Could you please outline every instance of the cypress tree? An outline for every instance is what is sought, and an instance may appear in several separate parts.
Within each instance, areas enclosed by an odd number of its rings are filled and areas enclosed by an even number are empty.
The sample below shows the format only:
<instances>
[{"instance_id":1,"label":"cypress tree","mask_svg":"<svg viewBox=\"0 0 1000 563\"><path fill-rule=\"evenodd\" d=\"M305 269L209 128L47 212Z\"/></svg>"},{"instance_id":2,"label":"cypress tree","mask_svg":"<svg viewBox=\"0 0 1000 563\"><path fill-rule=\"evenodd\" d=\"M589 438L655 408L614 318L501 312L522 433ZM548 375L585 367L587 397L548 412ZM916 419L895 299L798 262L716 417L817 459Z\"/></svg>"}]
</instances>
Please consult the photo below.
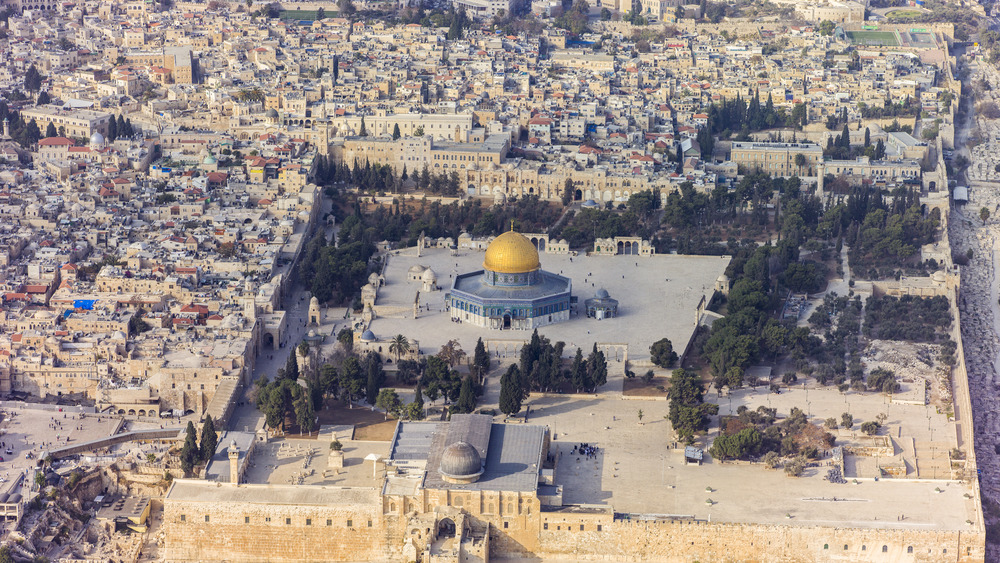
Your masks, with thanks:
<instances>
[{"instance_id":1,"label":"cypress tree","mask_svg":"<svg viewBox=\"0 0 1000 563\"><path fill-rule=\"evenodd\" d=\"M595 343L587 362L587 370L590 386L590 390L594 390L607 382L607 364L603 352L599 351Z\"/></svg>"},{"instance_id":2,"label":"cypress tree","mask_svg":"<svg viewBox=\"0 0 1000 563\"><path fill-rule=\"evenodd\" d=\"M298 379L299 373L299 367L297 362L296 351L294 348L290 353L288 360L286 361L285 372L285 377L294 381Z\"/></svg>"},{"instance_id":3,"label":"cypress tree","mask_svg":"<svg viewBox=\"0 0 1000 563\"><path fill-rule=\"evenodd\" d=\"M466 376L462 382L458 399L449 411L454 414L465 414L470 413L475 409L476 403L475 393L473 387L471 376Z\"/></svg>"},{"instance_id":4,"label":"cypress tree","mask_svg":"<svg viewBox=\"0 0 1000 563\"><path fill-rule=\"evenodd\" d=\"M582 355L582 350L578 348L571 367L571 381L574 388L578 391L589 389L591 387L588 375L588 369L587 364Z\"/></svg>"},{"instance_id":5,"label":"cypress tree","mask_svg":"<svg viewBox=\"0 0 1000 563\"><path fill-rule=\"evenodd\" d=\"M112 142L116 139L118 134L117 129L117 121L113 118L109 120L108 129L107 142Z\"/></svg>"},{"instance_id":6,"label":"cypress tree","mask_svg":"<svg viewBox=\"0 0 1000 563\"><path fill-rule=\"evenodd\" d=\"M214 454L218 443L218 438L211 415L206 415L201 434L200 447L200 457L203 462L208 462Z\"/></svg>"},{"instance_id":7,"label":"cypress tree","mask_svg":"<svg viewBox=\"0 0 1000 563\"><path fill-rule=\"evenodd\" d=\"M519 412L521 408L523 397L519 382L520 378L519 369L516 364L512 364L501 378L500 385L499 409L506 415L510 416Z\"/></svg>"},{"instance_id":8,"label":"cypress tree","mask_svg":"<svg viewBox=\"0 0 1000 563\"><path fill-rule=\"evenodd\" d=\"M473 365L477 372L477 375L481 381L489 371L491 361L489 355L480 336L477 342L473 357Z\"/></svg>"},{"instance_id":9,"label":"cypress tree","mask_svg":"<svg viewBox=\"0 0 1000 563\"><path fill-rule=\"evenodd\" d=\"M364 117L363 115L361 119L359 135L363 137L367 135L367 131Z\"/></svg>"},{"instance_id":10,"label":"cypress tree","mask_svg":"<svg viewBox=\"0 0 1000 563\"><path fill-rule=\"evenodd\" d=\"M850 149L851 144L850 141L850 134L849 129L847 124L845 123L842 130L841 139L841 146L846 149Z\"/></svg>"},{"instance_id":11,"label":"cypress tree","mask_svg":"<svg viewBox=\"0 0 1000 563\"><path fill-rule=\"evenodd\" d=\"M392 136L393 140L397 140L400 138L401 134L400 129L398 124L397 122L394 126Z\"/></svg>"},{"instance_id":12,"label":"cypress tree","mask_svg":"<svg viewBox=\"0 0 1000 563\"><path fill-rule=\"evenodd\" d=\"M865 129L864 140L864 146L866 147L870 146L870 130L867 126Z\"/></svg>"},{"instance_id":13,"label":"cypress tree","mask_svg":"<svg viewBox=\"0 0 1000 563\"><path fill-rule=\"evenodd\" d=\"M197 433L192 421L189 421L186 430L186 434L185 441L180 454L182 469L186 474L190 473L194 467L200 454L197 442Z\"/></svg>"}]
</instances>

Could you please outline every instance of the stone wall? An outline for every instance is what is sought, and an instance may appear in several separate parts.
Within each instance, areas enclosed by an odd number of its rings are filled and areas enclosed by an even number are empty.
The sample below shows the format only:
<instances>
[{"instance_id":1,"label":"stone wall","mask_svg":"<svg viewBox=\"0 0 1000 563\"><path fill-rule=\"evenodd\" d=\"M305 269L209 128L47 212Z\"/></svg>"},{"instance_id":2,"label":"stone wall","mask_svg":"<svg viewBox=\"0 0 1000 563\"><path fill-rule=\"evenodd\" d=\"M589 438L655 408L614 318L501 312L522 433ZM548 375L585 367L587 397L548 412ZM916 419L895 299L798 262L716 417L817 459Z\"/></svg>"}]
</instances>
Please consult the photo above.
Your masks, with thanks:
<instances>
[{"instance_id":1,"label":"stone wall","mask_svg":"<svg viewBox=\"0 0 1000 563\"><path fill-rule=\"evenodd\" d=\"M311 505L271 504L252 501L253 495L247 495L247 502L211 503L167 500L165 504L164 525L167 561L216 561L245 562L274 561L360 561L381 559L386 551L385 530L376 491L371 491L371 503L342 504L323 506Z\"/></svg>"},{"instance_id":2,"label":"stone wall","mask_svg":"<svg viewBox=\"0 0 1000 563\"><path fill-rule=\"evenodd\" d=\"M667 521L611 520L610 516L589 514L569 515L560 513L548 522L548 528L540 531L541 555L593 561L761 561L776 562L807 561L936 562L940 561L971 562L983 561L985 556L985 537L981 532L925 531L711 523L702 521Z\"/></svg>"}]
</instances>

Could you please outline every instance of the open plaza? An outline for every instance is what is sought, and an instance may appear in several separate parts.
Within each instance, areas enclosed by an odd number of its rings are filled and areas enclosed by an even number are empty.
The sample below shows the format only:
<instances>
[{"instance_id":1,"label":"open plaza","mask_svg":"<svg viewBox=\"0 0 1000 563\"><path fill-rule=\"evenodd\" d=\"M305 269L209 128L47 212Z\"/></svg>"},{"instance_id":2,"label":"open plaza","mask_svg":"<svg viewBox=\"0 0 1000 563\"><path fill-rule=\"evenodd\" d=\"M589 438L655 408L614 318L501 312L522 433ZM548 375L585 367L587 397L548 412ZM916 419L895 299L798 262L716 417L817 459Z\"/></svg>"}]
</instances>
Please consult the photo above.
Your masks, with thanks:
<instances>
[{"instance_id":1,"label":"open plaza","mask_svg":"<svg viewBox=\"0 0 1000 563\"><path fill-rule=\"evenodd\" d=\"M649 345L662 338L669 338L678 352L683 351L695 329L699 303L707 304L715 290L715 283L729 264L729 257L668 255L640 256L633 255L591 256L541 253L539 257L543 270L569 278L572 282L572 293L576 300L568 321L543 326L538 332L554 342L563 341L571 352L578 347L587 352L595 343L626 344L629 359L649 358ZM389 254L383 276L386 284L379 291L376 310L391 311L384 316L376 316L369 328L383 340L399 334L419 341L422 353L433 353L450 340L457 339L465 350L471 352L478 338L495 343L491 350L515 352L504 343L528 340L532 332L525 330L491 330L452 321L446 305L446 295L455 276L481 270L485 252L472 250L423 249L418 258L415 247ZM595 296L601 288L619 302L616 317L599 320L585 316L584 301ZM437 275L438 291L421 292L421 283L407 282L407 272L415 265L431 268ZM419 291L419 308L417 319L413 319L413 305ZM625 359L611 355L608 360Z\"/></svg>"}]
</instances>

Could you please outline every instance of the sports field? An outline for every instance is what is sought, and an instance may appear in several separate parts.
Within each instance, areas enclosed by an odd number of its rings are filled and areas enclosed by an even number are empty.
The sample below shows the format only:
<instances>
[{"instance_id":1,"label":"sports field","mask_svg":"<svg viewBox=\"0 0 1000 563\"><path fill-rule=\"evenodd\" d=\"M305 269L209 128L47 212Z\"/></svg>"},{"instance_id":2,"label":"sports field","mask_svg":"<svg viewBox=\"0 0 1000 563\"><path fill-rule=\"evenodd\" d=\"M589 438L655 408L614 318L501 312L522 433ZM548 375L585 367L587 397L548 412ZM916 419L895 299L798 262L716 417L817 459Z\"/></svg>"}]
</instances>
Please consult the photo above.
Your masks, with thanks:
<instances>
[{"instance_id":1,"label":"sports field","mask_svg":"<svg viewBox=\"0 0 1000 563\"><path fill-rule=\"evenodd\" d=\"M881 46L889 46L894 47L900 45L895 32L883 31L848 31L847 34L853 44L858 45Z\"/></svg>"}]
</instances>

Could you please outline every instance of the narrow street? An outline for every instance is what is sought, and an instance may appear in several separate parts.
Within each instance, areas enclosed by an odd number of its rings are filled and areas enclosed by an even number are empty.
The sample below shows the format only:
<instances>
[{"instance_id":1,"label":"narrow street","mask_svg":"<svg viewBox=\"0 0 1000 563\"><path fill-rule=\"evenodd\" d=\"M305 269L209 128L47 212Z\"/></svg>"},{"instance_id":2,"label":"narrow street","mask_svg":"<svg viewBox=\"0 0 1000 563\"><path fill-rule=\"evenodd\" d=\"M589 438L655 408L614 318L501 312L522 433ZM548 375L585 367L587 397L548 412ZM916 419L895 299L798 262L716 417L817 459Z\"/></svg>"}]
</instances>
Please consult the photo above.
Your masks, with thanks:
<instances>
[{"instance_id":1,"label":"narrow street","mask_svg":"<svg viewBox=\"0 0 1000 563\"><path fill-rule=\"evenodd\" d=\"M286 364L289 355L308 332L307 322L310 293L302 284L296 283L290 291L285 301L287 320L287 329L282 346L275 350L263 346L257 359L253 376L253 382L263 376L270 379ZM229 425L230 430L243 431L254 431L263 421L263 414L253 405L246 402L248 387L238 400L242 403L235 408ZM332 203L329 197L323 196L321 209L316 228L324 228L327 239L336 231L336 227L327 226L323 218L331 209ZM288 265L289 270L298 266L298 263Z\"/></svg>"}]
</instances>

